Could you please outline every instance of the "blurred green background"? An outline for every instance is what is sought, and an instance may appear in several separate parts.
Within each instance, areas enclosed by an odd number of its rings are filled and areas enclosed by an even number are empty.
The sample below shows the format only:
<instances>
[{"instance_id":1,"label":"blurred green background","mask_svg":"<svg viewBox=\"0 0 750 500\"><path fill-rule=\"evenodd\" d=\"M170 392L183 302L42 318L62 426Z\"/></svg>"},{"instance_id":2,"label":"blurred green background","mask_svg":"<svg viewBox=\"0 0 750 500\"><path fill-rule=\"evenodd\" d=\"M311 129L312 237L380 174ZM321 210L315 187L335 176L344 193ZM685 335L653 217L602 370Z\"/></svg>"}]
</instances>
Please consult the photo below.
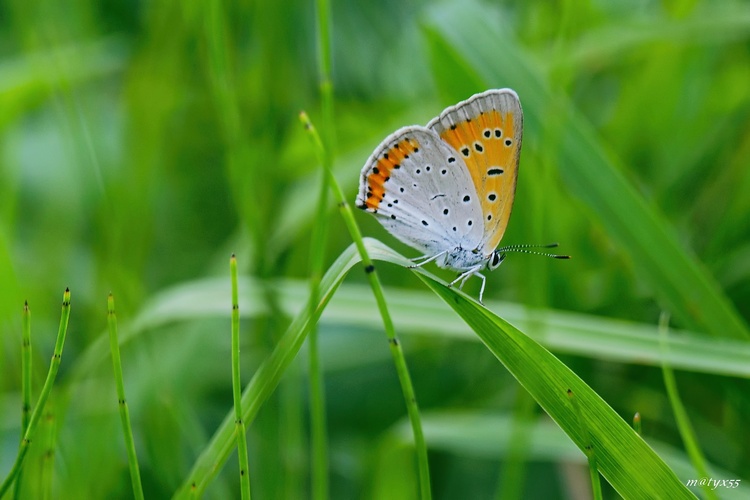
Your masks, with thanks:
<instances>
[{"instance_id":1,"label":"blurred green background","mask_svg":"<svg viewBox=\"0 0 750 500\"><path fill-rule=\"evenodd\" d=\"M113 291L126 338L122 343L123 370L147 498L171 496L231 405L228 258L233 251L256 294L243 308L243 378L247 381L304 302L313 224L328 224L326 266L351 242L333 202L324 221L314 215L321 167L296 115L304 108L321 127L315 4L311 1L1 1L0 12L0 474L9 470L17 449L20 420L21 309L25 299L31 304L35 398L49 366L63 289L72 290L72 313L62 366L50 403L55 419L41 428L55 444L53 492L63 498L128 498L131 493L110 362L104 349L107 294ZM517 196L505 244L559 241L568 263L514 254L488 280L485 302L500 316L517 318L627 420L638 410L644 419L644 436L669 446L678 461L685 460L651 339L661 310L667 310L695 348L675 367L682 398L708 460L723 472L716 478L750 480L750 393L747 378L750 263L750 9L744 1L710 1L352 2L337 0L331 3L336 176L353 203L361 167L376 144L399 126L425 123L447 106L488 88L514 87L524 105L526 124ZM408 270L383 263L378 268L394 308L407 307L397 324L425 420L435 498L492 498L502 487L514 412L550 431L538 449L529 450L515 478L525 498L570 498L589 493L584 459L526 398L502 366ZM319 325L327 400L333 498L414 498L416 486L403 400L365 275L355 270L338 292L350 305L332 305ZM251 478L255 498L304 498L310 494L305 349L249 429ZM206 493L215 499L239 495L234 456ZM395 241L368 214L356 213L363 231L413 258L417 253ZM743 357L734 365L701 355L716 345ZM593 340L578 343L558 335L564 327L594 332ZM44 459L38 447L28 455L28 468L40 467ZM476 297L480 280L472 280L465 290ZM624 331L624 342L608 335L614 328ZM581 314L560 317L555 309ZM434 318L446 321L438 333Z\"/></svg>"}]
</instances>

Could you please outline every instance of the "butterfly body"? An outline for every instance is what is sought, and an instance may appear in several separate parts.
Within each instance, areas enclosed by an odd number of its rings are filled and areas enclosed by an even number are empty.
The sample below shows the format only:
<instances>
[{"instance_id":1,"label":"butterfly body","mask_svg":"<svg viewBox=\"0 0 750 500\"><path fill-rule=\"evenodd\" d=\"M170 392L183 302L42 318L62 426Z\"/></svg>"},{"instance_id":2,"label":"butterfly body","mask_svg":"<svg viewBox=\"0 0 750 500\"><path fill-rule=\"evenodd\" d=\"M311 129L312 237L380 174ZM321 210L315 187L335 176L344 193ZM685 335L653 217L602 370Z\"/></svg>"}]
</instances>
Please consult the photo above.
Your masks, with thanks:
<instances>
[{"instance_id":1,"label":"butterfly body","mask_svg":"<svg viewBox=\"0 0 750 500\"><path fill-rule=\"evenodd\" d=\"M510 89L484 91L445 110L425 127L409 125L388 136L375 150L361 171L357 206L374 214L385 228L401 241L421 251L424 255L420 266L433 261L440 267L454 270L461 273L453 283L464 282L474 274L483 279L480 302L484 287L484 277L478 271L497 268L505 255L496 250L507 226L515 193L522 136L522 112L517 95Z\"/></svg>"}]
</instances>

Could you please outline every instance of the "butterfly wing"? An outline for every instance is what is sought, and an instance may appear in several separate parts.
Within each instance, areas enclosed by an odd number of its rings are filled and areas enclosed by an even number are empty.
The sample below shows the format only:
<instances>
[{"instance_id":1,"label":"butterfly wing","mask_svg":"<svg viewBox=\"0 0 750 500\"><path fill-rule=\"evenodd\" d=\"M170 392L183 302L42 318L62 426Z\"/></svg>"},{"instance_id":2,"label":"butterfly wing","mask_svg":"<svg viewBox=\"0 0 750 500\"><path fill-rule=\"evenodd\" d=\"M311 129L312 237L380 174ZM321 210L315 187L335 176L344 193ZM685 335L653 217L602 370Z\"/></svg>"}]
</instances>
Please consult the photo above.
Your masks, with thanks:
<instances>
[{"instance_id":1,"label":"butterfly wing","mask_svg":"<svg viewBox=\"0 0 750 500\"><path fill-rule=\"evenodd\" d=\"M448 145L433 131L421 126L411 126L400 129L385 139L375 150L363 168L361 174L357 206L374 214L387 230L401 241L429 255L433 255L460 245L475 248L481 243L483 233L481 204L468 170L460 155Z\"/></svg>"},{"instance_id":2,"label":"butterfly wing","mask_svg":"<svg viewBox=\"0 0 750 500\"><path fill-rule=\"evenodd\" d=\"M458 152L467 165L476 190L480 197L484 226L484 236L481 243L482 252L488 253L495 249L504 235L511 212L515 194L522 137L523 114L517 94L509 89L485 91L443 111L440 116L431 121L427 126Z\"/></svg>"}]
</instances>

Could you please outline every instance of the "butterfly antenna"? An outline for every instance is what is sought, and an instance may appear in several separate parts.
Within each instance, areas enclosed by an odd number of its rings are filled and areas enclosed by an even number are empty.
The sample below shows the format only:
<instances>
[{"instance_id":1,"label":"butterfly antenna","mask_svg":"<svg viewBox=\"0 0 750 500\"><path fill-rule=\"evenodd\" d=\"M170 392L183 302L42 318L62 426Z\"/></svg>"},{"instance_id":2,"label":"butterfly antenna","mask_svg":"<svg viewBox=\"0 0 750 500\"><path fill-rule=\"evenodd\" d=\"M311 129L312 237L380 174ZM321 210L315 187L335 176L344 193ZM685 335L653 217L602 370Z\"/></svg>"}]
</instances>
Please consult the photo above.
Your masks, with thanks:
<instances>
[{"instance_id":1,"label":"butterfly antenna","mask_svg":"<svg viewBox=\"0 0 750 500\"><path fill-rule=\"evenodd\" d=\"M535 248L554 248L558 246L558 243L552 243L550 244L522 244L510 245L498 248L496 251L499 253L513 252L537 255L559 259L570 259L570 256L536 251L530 249Z\"/></svg>"},{"instance_id":2,"label":"butterfly antenna","mask_svg":"<svg viewBox=\"0 0 750 500\"><path fill-rule=\"evenodd\" d=\"M514 249L519 249L542 248L554 248L559 246L559 243L555 243L543 244L517 244L505 246L497 249L500 251L504 251Z\"/></svg>"}]
</instances>

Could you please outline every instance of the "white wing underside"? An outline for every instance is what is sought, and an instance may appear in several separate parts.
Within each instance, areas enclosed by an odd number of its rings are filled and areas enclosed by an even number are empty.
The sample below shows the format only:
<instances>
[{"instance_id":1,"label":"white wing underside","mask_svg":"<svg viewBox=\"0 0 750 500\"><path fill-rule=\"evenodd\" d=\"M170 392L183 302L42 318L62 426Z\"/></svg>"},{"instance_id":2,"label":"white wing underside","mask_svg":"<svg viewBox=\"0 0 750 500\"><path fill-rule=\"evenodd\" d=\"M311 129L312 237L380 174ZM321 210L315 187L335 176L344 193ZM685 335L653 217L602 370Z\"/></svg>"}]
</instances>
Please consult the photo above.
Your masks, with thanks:
<instances>
[{"instance_id":1,"label":"white wing underside","mask_svg":"<svg viewBox=\"0 0 750 500\"><path fill-rule=\"evenodd\" d=\"M482 208L469 173L459 154L439 137L436 132L421 126L409 126L398 130L386 138L375 150L362 170L357 205L373 213L385 228L398 239L428 255L434 255L461 246L472 249L481 245L483 231ZM400 159L396 167L389 169L387 178L380 185L383 189L382 198L373 200L369 186L380 181L383 177L373 176L373 172L384 171L382 158L405 140L416 141L417 150Z\"/></svg>"}]
</instances>

